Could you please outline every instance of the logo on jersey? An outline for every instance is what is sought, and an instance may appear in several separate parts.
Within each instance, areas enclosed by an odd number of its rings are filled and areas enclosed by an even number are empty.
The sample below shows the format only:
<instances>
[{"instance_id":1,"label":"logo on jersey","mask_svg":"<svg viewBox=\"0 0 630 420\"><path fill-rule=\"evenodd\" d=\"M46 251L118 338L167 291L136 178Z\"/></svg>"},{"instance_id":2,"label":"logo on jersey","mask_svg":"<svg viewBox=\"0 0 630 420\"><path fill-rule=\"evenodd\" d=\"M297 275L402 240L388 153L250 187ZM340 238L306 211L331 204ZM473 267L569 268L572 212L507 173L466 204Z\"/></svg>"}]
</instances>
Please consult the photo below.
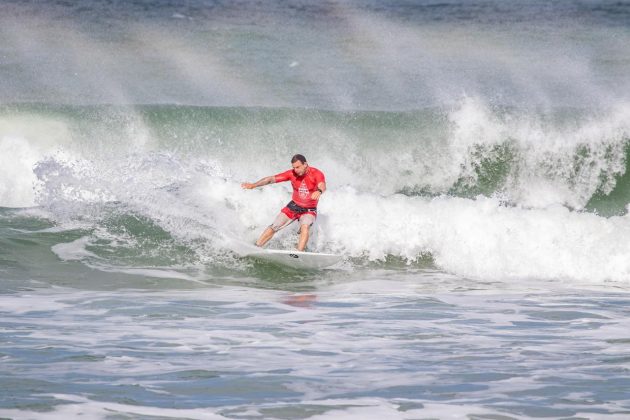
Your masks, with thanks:
<instances>
[{"instance_id":1,"label":"logo on jersey","mask_svg":"<svg viewBox=\"0 0 630 420\"><path fill-rule=\"evenodd\" d=\"M304 180L302 180L301 184L298 190L298 191L300 198L304 199L308 198L309 192L308 188Z\"/></svg>"}]
</instances>

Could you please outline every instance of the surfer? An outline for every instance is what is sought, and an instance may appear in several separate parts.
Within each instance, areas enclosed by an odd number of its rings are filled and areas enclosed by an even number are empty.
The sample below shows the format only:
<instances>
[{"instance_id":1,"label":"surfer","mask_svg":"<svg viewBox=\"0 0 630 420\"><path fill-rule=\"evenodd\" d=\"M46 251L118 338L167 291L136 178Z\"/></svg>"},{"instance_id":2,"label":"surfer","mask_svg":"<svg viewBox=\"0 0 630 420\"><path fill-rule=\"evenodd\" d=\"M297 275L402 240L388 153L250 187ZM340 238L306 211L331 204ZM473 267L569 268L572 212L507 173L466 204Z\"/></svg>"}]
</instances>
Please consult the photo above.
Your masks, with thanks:
<instances>
[{"instance_id":1,"label":"surfer","mask_svg":"<svg viewBox=\"0 0 630 420\"><path fill-rule=\"evenodd\" d=\"M309 237L309 230L317 216L317 204L320 197L326 190L325 176L321 171L314 167L309 166L304 155L296 154L291 158L292 169L286 171L273 176L268 176L254 183L242 183L241 187L245 189L251 189L275 183L290 181L293 188L292 200L282 209L272 224L267 227L256 242L257 246L262 247L273 237L275 233L292 223L293 221L298 220L300 225L297 249L302 252L305 248Z\"/></svg>"}]
</instances>

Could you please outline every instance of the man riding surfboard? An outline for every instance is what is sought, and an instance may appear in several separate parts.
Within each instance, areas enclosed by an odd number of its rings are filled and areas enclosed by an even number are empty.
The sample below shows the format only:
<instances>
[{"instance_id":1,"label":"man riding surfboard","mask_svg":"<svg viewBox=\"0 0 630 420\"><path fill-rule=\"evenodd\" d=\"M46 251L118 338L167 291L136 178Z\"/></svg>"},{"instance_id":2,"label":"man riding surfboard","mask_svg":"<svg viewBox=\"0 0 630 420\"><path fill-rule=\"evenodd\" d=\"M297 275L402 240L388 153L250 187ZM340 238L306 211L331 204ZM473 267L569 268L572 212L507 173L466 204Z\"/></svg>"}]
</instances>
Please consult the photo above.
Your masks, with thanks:
<instances>
[{"instance_id":1,"label":"man riding surfboard","mask_svg":"<svg viewBox=\"0 0 630 420\"><path fill-rule=\"evenodd\" d=\"M321 171L314 167L309 166L304 155L296 154L291 158L292 169L286 171L273 176L268 176L254 183L242 183L241 187L245 189L251 189L274 183L290 181L293 188L292 200L282 209L272 224L267 227L256 242L256 246L263 247L276 233L296 220L300 223L299 238L297 248L300 252L305 249L309 236L309 230L317 216L317 204L320 197L326 189L325 176Z\"/></svg>"}]
</instances>

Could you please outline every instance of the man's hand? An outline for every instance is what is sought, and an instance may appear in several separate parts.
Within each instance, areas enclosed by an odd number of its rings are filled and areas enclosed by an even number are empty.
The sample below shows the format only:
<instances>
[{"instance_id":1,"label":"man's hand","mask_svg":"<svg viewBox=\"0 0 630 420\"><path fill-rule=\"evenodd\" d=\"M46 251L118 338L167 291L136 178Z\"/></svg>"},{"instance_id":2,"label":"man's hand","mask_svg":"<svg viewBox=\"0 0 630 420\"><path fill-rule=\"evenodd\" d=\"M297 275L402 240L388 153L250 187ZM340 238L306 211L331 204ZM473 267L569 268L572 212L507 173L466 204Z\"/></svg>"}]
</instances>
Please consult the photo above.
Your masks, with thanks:
<instances>
[{"instance_id":1,"label":"man's hand","mask_svg":"<svg viewBox=\"0 0 630 420\"><path fill-rule=\"evenodd\" d=\"M253 189L257 186L255 184L249 183L242 183L241 186L244 189Z\"/></svg>"},{"instance_id":2,"label":"man's hand","mask_svg":"<svg viewBox=\"0 0 630 420\"><path fill-rule=\"evenodd\" d=\"M311 199L316 200L318 200L323 193L326 189L326 185L325 182L320 182L317 186L317 190L311 194Z\"/></svg>"}]
</instances>

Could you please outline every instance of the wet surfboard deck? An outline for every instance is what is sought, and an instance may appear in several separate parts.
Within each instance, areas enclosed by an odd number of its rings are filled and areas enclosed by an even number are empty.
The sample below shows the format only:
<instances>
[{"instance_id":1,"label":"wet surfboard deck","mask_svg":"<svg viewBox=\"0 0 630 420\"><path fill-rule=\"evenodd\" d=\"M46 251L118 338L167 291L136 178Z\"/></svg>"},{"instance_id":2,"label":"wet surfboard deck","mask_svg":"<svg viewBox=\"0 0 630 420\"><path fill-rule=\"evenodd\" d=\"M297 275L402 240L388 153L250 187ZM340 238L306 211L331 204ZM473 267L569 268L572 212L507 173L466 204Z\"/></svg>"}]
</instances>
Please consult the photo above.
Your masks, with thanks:
<instances>
[{"instance_id":1,"label":"wet surfboard deck","mask_svg":"<svg viewBox=\"0 0 630 420\"><path fill-rule=\"evenodd\" d=\"M341 261L342 257L338 255L325 253L305 252L293 250L279 250L258 248L254 251L247 252L247 256L261 260L272 262L295 268L320 269L332 266Z\"/></svg>"}]
</instances>

